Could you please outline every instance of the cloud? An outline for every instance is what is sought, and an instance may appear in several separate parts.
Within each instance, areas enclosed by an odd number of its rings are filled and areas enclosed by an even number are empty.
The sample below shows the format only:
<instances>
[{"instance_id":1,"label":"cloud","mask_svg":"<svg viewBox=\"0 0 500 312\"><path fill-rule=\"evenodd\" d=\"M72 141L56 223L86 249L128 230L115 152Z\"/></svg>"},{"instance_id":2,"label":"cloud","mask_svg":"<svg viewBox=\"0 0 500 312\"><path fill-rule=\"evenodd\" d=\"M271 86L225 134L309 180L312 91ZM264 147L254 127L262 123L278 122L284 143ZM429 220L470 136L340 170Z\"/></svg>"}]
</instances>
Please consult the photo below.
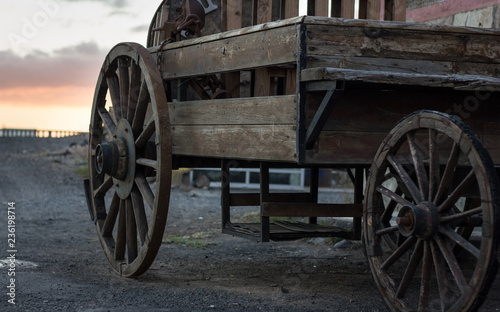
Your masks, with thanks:
<instances>
[{"instance_id":1,"label":"cloud","mask_svg":"<svg viewBox=\"0 0 500 312\"><path fill-rule=\"evenodd\" d=\"M129 2L129 0L63 0L61 1L72 2L101 2L107 5L117 8L121 8L126 6Z\"/></svg>"},{"instance_id":2,"label":"cloud","mask_svg":"<svg viewBox=\"0 0 500 312\"><path fill-rule=\"evenodd\" d=\"M149 30L149 24L145 24L137 26L136 26L130 29L131 32L142 33L147 33Z\"/></svg>"},{"instance_id":3,"label":"cloud","mask_svg":"<svg viewBox=\"0 0 500 312\"><path fill-rule=\"evenodd\" d=\"M107 51L101 51L95 43L83 43L76 46L71 46L57 50L50 54L38 51L34 51L23 57L17 55L10 50L4 51L0 51L0 90L15 88L76 87L87 87L94 86L101 66Z\"/></svg>"}]
</instances>

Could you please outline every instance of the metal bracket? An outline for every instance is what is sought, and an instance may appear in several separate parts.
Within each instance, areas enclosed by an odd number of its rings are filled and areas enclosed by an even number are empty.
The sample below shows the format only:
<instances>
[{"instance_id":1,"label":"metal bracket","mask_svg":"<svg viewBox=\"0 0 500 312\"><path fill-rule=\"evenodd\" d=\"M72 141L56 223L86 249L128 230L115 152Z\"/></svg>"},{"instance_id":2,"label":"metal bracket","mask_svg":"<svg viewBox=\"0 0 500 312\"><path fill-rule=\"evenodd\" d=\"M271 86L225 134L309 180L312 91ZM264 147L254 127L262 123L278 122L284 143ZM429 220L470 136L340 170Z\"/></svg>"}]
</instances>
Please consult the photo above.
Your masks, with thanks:
<instances>
[{"instance_id":1,"label":"metal bracket","mask_svg":"<svg viewBox=\"0 0 500 312\"><path fill-rule=\"evenodd\" d=\"M327 92L309 126L306 133L305 148L310 149L313 147L320 133L334 108L336 102L344 90L344 86L343 82L331 81L321 81L317 82L311 82L307 84L307 91L327 91Z\"/></svg>"},{"instance_id":2,"label":"metal bracket","mask_svg":"<svg viewBox=\"0 0 500 312\"><path fill-rule=\"evenodd\" d=\"M218 6L213 3L212 0L205 0L207 4L207 6L205 6L204 1L200 0L197 1L203 6L205 13L206 14L207 14L218 9Z\"/></svg>"}]
</instances>

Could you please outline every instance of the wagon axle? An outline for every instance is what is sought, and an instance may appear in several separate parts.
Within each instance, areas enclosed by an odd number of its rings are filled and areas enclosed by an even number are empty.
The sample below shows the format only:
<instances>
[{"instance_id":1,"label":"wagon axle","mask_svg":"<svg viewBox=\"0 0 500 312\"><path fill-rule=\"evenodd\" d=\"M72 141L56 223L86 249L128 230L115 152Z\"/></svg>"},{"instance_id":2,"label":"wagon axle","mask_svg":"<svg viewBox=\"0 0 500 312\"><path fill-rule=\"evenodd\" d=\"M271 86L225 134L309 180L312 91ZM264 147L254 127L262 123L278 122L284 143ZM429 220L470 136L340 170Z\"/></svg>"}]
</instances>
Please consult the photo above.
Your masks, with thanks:
<instances>
[{"instance_id":1,"label":"wagon axle","mask_svg":"<svg viewBox=\"0 0 500 312\"><path fill-rule=\"evenodd\" d=\"M431 202L423 202L418 205L409 205L402 207L396 220L400 233L406 237L415 236L422 239L426 239L431 237L435 234L439 224L438 211L436 207Z\"/></svg>"}]
</instances>

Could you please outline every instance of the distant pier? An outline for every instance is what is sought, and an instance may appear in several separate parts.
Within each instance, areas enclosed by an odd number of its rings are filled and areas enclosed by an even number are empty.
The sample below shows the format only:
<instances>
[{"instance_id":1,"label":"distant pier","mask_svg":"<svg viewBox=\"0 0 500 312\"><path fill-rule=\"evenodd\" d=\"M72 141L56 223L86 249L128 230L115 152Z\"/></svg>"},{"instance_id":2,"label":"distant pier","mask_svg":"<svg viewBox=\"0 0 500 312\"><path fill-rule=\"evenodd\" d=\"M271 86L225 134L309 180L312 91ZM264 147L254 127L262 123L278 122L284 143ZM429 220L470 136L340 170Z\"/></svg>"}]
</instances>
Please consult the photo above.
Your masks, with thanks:
<instances>
[{"instance_id":1,"label":"distant pier","mask_svg":"<svg viewBox=\"0 0 500 312\"><path fill-rule=\"evenodd\" d=\"M13 137L20 138L27 137L31 138L35 137L40 138L61 138L86 134L86 132L69 131L61 130L48 130L26 129L0 129L0 137Z\"/></svg>"}]
</instances>

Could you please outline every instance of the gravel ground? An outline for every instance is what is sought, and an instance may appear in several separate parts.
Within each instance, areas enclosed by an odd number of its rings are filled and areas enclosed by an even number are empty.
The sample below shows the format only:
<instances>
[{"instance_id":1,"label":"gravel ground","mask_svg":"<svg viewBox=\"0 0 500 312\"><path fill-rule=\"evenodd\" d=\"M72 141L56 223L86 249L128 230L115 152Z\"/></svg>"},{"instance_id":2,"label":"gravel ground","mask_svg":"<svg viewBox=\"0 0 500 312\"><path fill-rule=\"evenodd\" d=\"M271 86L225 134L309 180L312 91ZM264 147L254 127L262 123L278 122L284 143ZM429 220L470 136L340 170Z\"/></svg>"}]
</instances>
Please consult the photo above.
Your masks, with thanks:
<instances>
[{"instance_id":1,"label":"gravel ground","mask_svg":"<svg viewBox=\"0 0 500 312\"><path fill-rule=\"evenodd\" d=\"M351 242L335 245L324 239L302 240L291 242L258 243L220 233L220 191L216 189L185 191L173 190L166 232L166 238L152 267L140 277L127 279L116 276L108 265L89 217L82 186L82 179L76 171L84 162L86 147L78 145L86 138L74 137L65 139L0 138L0 203L3 207L0 217L0 285L3 289L0 304L0 311L234 311L388 311L372 279L359 242ZM7 222L8 202L15 202L15 287L10 287L9 262ZM498 278L482 311L497 311L500 304L500 286ZM15 305L9 303L7 293L15 289ZM249 211L234 209L233 216L243 216ZM322 191L321 196L333 196Z\"/></svg>"}]
</instances>

